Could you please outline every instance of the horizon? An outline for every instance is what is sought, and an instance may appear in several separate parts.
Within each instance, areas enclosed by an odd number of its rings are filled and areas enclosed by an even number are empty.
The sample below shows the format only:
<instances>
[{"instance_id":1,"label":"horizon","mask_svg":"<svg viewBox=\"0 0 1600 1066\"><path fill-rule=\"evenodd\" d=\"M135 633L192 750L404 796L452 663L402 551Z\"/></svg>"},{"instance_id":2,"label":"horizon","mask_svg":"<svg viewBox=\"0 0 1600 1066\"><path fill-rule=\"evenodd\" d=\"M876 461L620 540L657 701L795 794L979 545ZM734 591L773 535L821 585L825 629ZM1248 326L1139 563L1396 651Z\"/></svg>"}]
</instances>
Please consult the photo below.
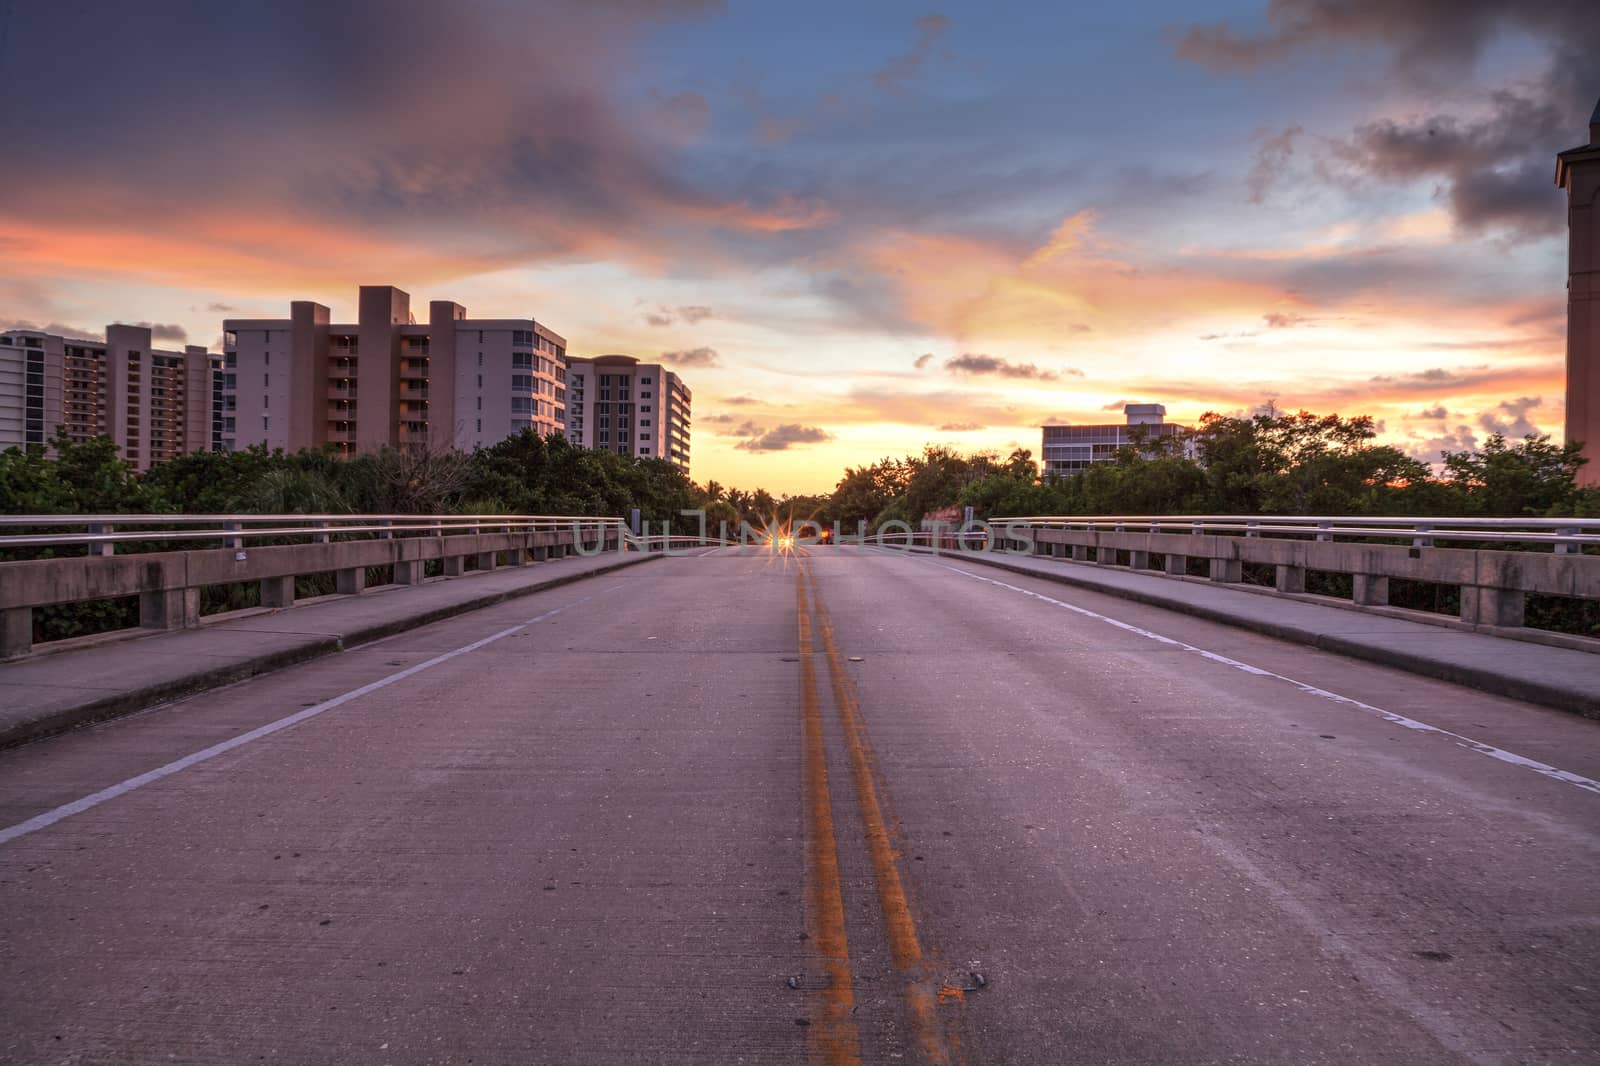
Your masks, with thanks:
<instances>
[{"instance_id":1,"label":"horizon","mask_svg":"<svg viewBox=\"0 0 1600 1066\"><path fill-rule=\"evenodd\" d=\"M321 15L309 3L201 16L186 4L94 12L12 8L0 30L0 60L72 50L72 78L23 78L21 64L0 62L0 135L25 150L0 193L0 325L93 335L114 321L154 325L163 344L219 347L222 319L286 315L290 299L312 299L351 320L358 284L396 284L418 301L453 299L479 317L531 316L567 338L571 355L625 354L670 366L695 393L692 479L792 495L828 493L846 469L944 444L963 453L1038 450L1041 424L1120 422L1123 403L1164 403L1169 421L1195 426L1203 412L1246 413L1260 404L1376 418L1382 442L1426 460L1479 446L1490 434L1563 436L1566 214L1553 156L1582 141L1600 87L1582 61L1600 50L1600 25L1585 5L1331 8L1298 0L1075 12L1043 6L995 16L974 4L817 6L802 19L756 5L677 2L521 7L485 1L454 12L416 1Z\"/></svg>"}]
</instances>

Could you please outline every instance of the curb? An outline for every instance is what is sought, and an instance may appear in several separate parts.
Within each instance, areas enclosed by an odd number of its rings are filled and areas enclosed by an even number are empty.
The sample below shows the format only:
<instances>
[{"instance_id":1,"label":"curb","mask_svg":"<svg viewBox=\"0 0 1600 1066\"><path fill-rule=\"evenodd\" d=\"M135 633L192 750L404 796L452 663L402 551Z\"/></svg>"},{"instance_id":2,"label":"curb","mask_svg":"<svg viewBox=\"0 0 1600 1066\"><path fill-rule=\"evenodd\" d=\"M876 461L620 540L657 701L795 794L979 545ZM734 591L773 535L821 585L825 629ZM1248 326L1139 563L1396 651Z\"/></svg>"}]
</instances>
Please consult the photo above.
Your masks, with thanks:
<instances>
[{"instance_id":1,"label":"curb","mask_svg":"<svg viewBox=\"0 0 1600 1066\"><path fill-rule=\"evenodd\" d=\"M1384 646L1323 633L1300 626L1273 622L1230 611L1193 604L1155 592L1117 587L1075 577L1069 571L1043 572L977 554L939 553L938 557L970 561L1030 577L1113 596L1252 631L1272 637L1450 682L1504 697L1537 704L1594 719L1600 719L1600 687L1575 688L1512 677L1485 669L1449 662ZM933 555L932 551L912 549L918 554Z\"/></svg>"},{"instance_id":2,"label":"curb","mask_svg":"<svg viewBox=\"0 0 1600 1066\"><path fill-rule=\"evenodd\" d=\"M462 602L385 620L338 636L307 637L305 643L293 648L202 671L72 706L53 709L33 717L0 726L0 749L6 749L91 724L133 714L162 703L239 682L269 672L361 646L407 630L664 557L647 552L579 573L563 574L525 586L484 594Z\"/></svg>"}]
</instances>

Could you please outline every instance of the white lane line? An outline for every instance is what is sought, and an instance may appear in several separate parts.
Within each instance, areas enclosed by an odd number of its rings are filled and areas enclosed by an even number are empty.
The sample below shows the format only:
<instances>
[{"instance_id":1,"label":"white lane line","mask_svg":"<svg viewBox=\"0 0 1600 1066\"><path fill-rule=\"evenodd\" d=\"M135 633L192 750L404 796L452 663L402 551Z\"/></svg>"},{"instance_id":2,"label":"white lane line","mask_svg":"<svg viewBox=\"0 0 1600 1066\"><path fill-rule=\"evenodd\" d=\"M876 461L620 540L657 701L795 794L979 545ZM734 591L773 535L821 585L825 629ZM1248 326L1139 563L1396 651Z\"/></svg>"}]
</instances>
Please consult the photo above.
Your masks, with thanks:
<instances>
[{"instance_id":1,"label":"white lane line","mask_svg":"<svg viewBox=\"0 0 1600 1066\"><path fill-rule=\"evenodd\" d=\"M1443 736L1472 751L1600 795L1600 782L1433 725L1267 670L1216 653L1024 588L956 567L934 563L943 569L1045 602L1049 604L1200 656L1206 659L1253 675L1285 682L1306 693L1368 712L1389 722L1415 731Z\"/></svg>"},{"instance_id":2,"label":"white lane line","mask_svg":"<svg viewBox=\"0 0 1600 1066\"><path fill-rule=\"evenodd\" d=\"M361 697L389 686L462 655L479 649L595 598L587 595L510 627L264 725L13 825L0 830L0 845L48 827L58 822L247 744L299 724ZM604 590L598 596L624 586L617 585Z\"/></svg>"}]
</instances>

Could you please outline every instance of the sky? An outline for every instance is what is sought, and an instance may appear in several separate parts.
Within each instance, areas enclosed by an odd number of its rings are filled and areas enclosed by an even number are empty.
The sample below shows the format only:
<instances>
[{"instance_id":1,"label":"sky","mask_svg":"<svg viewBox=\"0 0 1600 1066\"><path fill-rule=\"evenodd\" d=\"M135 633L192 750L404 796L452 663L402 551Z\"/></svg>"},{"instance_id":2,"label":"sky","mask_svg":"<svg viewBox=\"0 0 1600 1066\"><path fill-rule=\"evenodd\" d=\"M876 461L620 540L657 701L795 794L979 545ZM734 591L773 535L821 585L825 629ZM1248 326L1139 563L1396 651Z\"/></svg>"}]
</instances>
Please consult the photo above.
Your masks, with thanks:
<instances>
[{"instance_id":1,"label":"sky","mask_svg":"<svg viewBox=\"0 0 1600 1066\"><path fill-rule=\"evenodd\" d=\"M575 356L619 352L672 365L693 391L693 478L782 493L829 491L845 468L943 443L963 451L1038 449L1041 423L1120 421L1122 402L1161 402L1176 422L1261 406L1374 416L1385 440L1429 461L1500 432L1562 434L1566 204L1553 182L1554 153L1583 142L1600 87L1600 25L1589 0L1229 0L1216 3L777 3L697 0L278 0L271 4L0 0L0 320L93 337L109 322L152 322L165 340L219 346L222 317L285 316L290 299L313 299L352 320L358 284L397 284L418 301L453 299L478 317L533 317L565 336Z\"/></svg>"}]
</instances>

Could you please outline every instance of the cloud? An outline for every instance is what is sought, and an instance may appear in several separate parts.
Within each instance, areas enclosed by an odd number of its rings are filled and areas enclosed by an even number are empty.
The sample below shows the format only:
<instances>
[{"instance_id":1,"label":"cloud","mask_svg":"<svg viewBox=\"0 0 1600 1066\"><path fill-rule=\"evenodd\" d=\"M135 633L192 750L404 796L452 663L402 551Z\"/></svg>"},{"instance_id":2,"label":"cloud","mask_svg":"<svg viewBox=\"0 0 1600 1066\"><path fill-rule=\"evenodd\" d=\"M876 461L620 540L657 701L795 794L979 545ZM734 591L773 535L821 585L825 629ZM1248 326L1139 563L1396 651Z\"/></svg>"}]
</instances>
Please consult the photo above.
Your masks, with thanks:
<instances>
[{"instance_id":1,"label":"cloud","mask_svg":"<svg viewBox=\"0 0 1600 1066\"><path fill-rule=\"evenodd\" d=\"M147 322L140 322L135 324L141 328L151 329L152 339L186 344L188 337L187 331L179 325Z\"/></svg>"},{"instance_id":2,"label":"cloud","mask_svg":"<svg viewBox=\"0 0 1600 1066\"><path fill-rule=\"evenodd\" d=\"M710 123L711 111L709 103L704 95L696 92L681 92L668 97L657 99L654 114L657 124L668 131L674 141L685 144L699 141L704 135Z\"/></svg>"},{"instance_id":3,"label":"cloud","mask_svg":"<svg viewBox=\"0 0 1600 1066\"><path fill-rule=\"evenodd\" d=\"M1317 321L1314 317L1296 313L1278 312L1270 312L1262 315L1262 319L1270 329L1281 329L1292 328L1308 324Z\"/></svg>"},{"instance_id":4,"label":"cloud","mask_svg":"<svg viewBox=\"0 0 1600 1066\"><path fill-rule=\"evenodd\" d=\"M1438 193L1447 203L1457 224L1470 232L1500 225L1533 237L1564 232L1567 222L1561 209L1562 193L1550 180L1550 145L1575 138L1575 115L1550 98L1537 99L1516 91L1502 90L1491 93L1488 107L1466 118L1442 112L1402 119L1383 118L1357 126L1348 138L1332 143L1332 155L1348 177L1398 182L1432 179L1441 183Z\"/></svg>"},{"instance_id":5,"label":"cloud","mask_svg":"<svg viewBox=\"0 0 1600 1066\"><path fill-rule=\"evenodd\" d=\"M1105 411L1122 411L1125 406L1132 401L1122 400L1118 400L1113 402L1102 405L1098 410Z\"/></svg>"},{"instance_id":6,"label":"cloud","mask_svg":"<svg viewBox=\"0 0 1600 1066\"><path fill-rule=\"evenodd\" d=\"M29 144L31 166L0 188L0 232L6 233L8 267L49 278L115 273L208 286L293 288L351 283L376 267L411 284L578 256L657 269L721 252L737 235L786 233L824 221L827 209L772 182L723 183L686 164L681 147L649 101L631 98L600 72L627 66L643 36L663 19L698 18L716 4L655 2L446 7L426 0L349 0L332 13L314 0L287 0L269 5L224 8L198 19L184 3L97 10L91 34L82 8L31 5L10 15L8 54L35 54L70 39L84 67L65 83L14 78L0 116L0 142ZM140 155L137 180L75 165L85 145ZM133 48L184 55L183 71L139 72ZM428 41L429 60L396 77L394 55L400 41ZM691 95L671 99L666 110L680 118L697 110ZM226 160L273 157L272 168L237 168ZM528 40L560 41L529 63ZM309 47L298 28L319 27ZM233 46L249 39L248 56Z\"/></svg>"},{"instance_id":7,"label":"cloud","mask_svg":"<svg viewBox=\"0 0 1600 1066\"><path fill-rule=\"evenodd\" d=\"M207 311L212 313L231 314L236 313L240 310L238 307L224 303L214 302L207 305Z\"/></svg>"},{"instance_id":8,"label":"cloud","mask_svg":"<svg viewBox=\"0 0 1600 1066\"><path fill-rule=\"evenodd\" d=\"M914 362L915 369L924 369L931 363L934 358L933 352L921 354Z\"/></svg>"},{"instance_id":9,"label":"cloud","mask_svg":"<svg viewBox=\"0 0 1600 1066\"><path fill-rule=\"evenodd\" d=\"M1524 396L1515 400L1502 401L1494 408L1480 413L1477 420L1479 427L1489 434L1498 433L1513 442L1529 435L1541 435L1545 432L1528 418L1529 411L1542 405L1542 397Z\"/></svg>"},{"instance_id":10,"label":"cloud","mask_svg":"<svg viewBox=\"0 0 1600 1066\"><path fill-rule=\"evenodd\" d=\"M663 327L671 325L680 320L691 325L696 325L708 318L716 317L712 308L704 305L681 305L675 308L659 306L654 311L646 313L646 320L651 326Z\"/></svg>"},{"instance_id":11,"label":"cloud","mask_svg":"<svg viewBox=\"0 0 1600 1066\"><path fill-rule=\"evenodd\" d=\"M1543 0L1515 5L1486 0L1270 0L1265 32L1243 34L1224 22L1189 26L1176 37L1175 55L1220 71L1242 73L1287 60L1299 52L1343 44L1386 50L1393 73L1436 99L1448 94L1458 101L1451 110L1379 119L1358 126L1348 138L1330 142L1330 153L1346 178L1394 182L1435 181L1457 224L1467 232L1501 228L1528 238L1560 233L1565 223L1559 192L1549 180L1551 152L1581 135L1581 120L1593 103L1593 57L1600 49L1600 20L1594 17L1592 0ZM1470 86L1476 63L1491 47L1519 32L1542 46L1550 60L1537 79L1481 94ZM1253 200L1262 194L1293 152L1288 130L1263 143L1250 179Z\"/></svg>"},{"instance_id":12,"label":"cloud","mask_svg":"<svg viewBox=\"0 0 1600 1066\"><path fill-rule=\"evenodd\" d=\"M980 353L966 353L946 360L944 366L951 373L978 375L992 375L1006 378L1051 381L1060 379L1061 372L1043 370L1031 363L1014 363L1002 358ZM1081 370L1069 368L1064 372L1069 375L1083 377Z\"/></svg>"},{"instance_id":13,"label":"cloud","mask_svg":"<svg viewBox=\"0 0 1600 1066\"><path fill-rule=\"evenodd\" d=\"M938 427L941 432L969 432L981 430L986 428L983 424L974 422L966 422L962 423L949 423L943 424Z\"/></svg>"},{"instance_id":14,"label":"cloud","mask_svg":"<svg viewBox=\"0 0 1600 1066\"><path fill-rule=\"evenodd\" d=\"M683 367L696 367L707 368L721 366L719 355L715 349L708 347L699 347L693 349L662 352L660 358L664 362Z\"/></svg>"},{"instance_id":15,"label":"cloud","mask_svg":"<svg viewBox=\"0 0 1600 1066\"><path fill-rule=\"evenodd\" d=\"M42 324L20 319L0 319L0 330L31 330L78 340L104 341L104 332L86 329L58 322L51 322Z\"/></svg>"},{"instance_id":16,"label":"cloud","mask_svg":"<svg viewBox=\"0 0 1600 1066\"><path fill-rule=\"evenodd\" d=\"M916 22L916 39L910 51L894 59L885 67L870 75L870 80L880 89L887 92L898 92L903 90L907 83L920 75L934 54L949 25L949 20L945 15L932 14L919 17Z\"/></svg>"},{"instance_id":17,"label":"cloud","mask_svg":"<svg viewBox=\"0 0 1600 1066\"><path fill-rule=\"evenodd\" d=\"M780 451L787 450L792 446L824 442L833 439L832 435L819 427L791 423L780 425L770 431L757 436L753 436L734 446L738 449L757 452Z\"/></svg>"},{"instance_id":18,"label":"cloud","mask_svg":"<svg viewBox=\"0 0 1600 1066\"><path fill-rule=\"evenodd\" d=\"M1247 178L1250 202L1256 204L1263 203L1270 188L1286 169L1294 151L1294 141L1304 132L1301 126L1292 126L1272 135L1258 134L1259 144L1253 165Z\"/></svg>"},{"instance_id":19,"label":"cloud","mask_svg":"<svg viewBox=\"0 0 1600 1066\"><path fill-rule=\"evenodd\" d=\"M1420 461L1437 467L1444 452L1476 451L1479 443L1477 435L1466 424L1460 424L1452 429L1447 426L1437 427L1437 432L1430 436L1413 433L1396 444L1407 454Z\"/></svg>"},{"instance_id":20,"label":"cloud","mask_svg":"<svg viewBox=\"0 0 1600 1066\"><path fill-rule=\"evenodd\" d=\"M1241 34L1224 22L1189 26L1177 38L1174 51L1179 58L1221 70L1242 72L1285 61L1299 51L1342 41L1390 48L1395 67L1417 75L1448 73L1470 68L1479 55L1511 25L1542 38L1577 40L1595 33L1592 7L1584 0L1541 0L1513 6L1494 0L1270 0L1265 33Z\"/></svg>"},{"instance_id":21,"label":"cloud","mask_svg":"<svg viewBox=\"0 0 1600 1066\"><path fill-rule=\"evenodd\" d=\"M1442 421L1450 417L1450 413L1442 403L1437 405L1414 413L1412 417L1417 419Z\"/></svg>"},{"instance_id":22,"label":"cloud","mask_svg":"<svg viewBox=\"0 0 1600 1066\"><path fill-rule=\"evenodd\" d=\"M762 402L756 398L748 395L735 395L737 396L724 397L722 402L733 406L754 405L759 404Z\"/></svg>"}]
</instances>

